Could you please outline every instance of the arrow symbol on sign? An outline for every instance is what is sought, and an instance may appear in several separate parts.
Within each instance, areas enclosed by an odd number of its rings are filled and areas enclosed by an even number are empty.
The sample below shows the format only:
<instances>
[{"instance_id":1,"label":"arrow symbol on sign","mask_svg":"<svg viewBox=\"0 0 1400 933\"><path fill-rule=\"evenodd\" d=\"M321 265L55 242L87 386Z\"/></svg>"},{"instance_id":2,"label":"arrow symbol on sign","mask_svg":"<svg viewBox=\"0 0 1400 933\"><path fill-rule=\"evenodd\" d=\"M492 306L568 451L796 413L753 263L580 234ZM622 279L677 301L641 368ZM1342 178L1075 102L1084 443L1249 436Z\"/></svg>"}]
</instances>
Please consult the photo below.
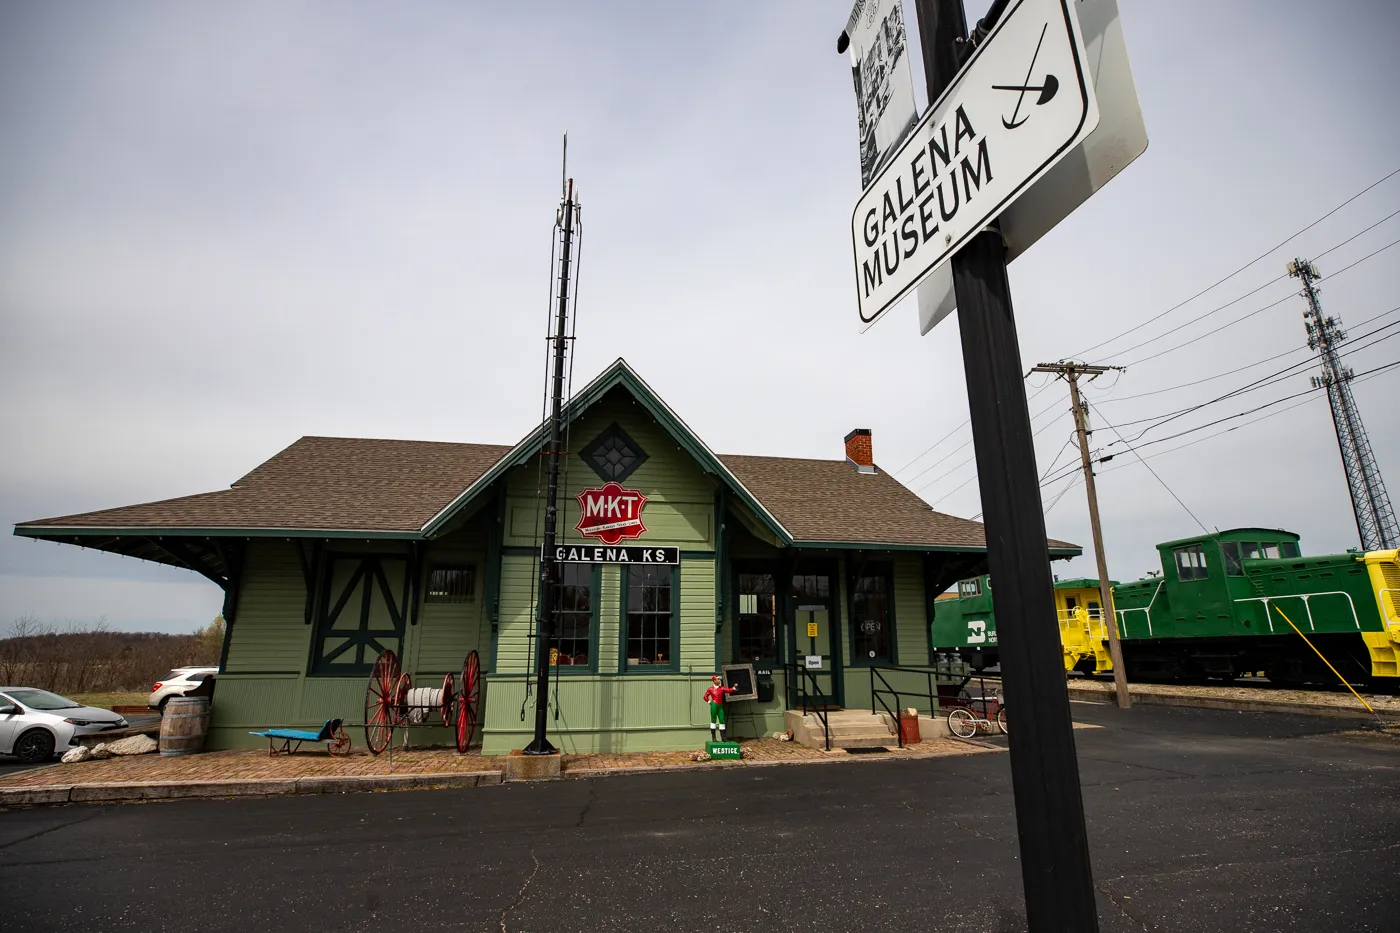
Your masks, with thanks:
<instances>
[{"instance_id":1,"label":"arrow symbol on sign","mask_svg":"<svg viewBox=\"0 0 1400 933\"><path fill-rule=\"evenodd\" d=\"M1017 120L1026 94L1032 92L1038 92L1039 97L1035 100L1036 105L1042 105L1053 99L1059 88L1058 79L1052 74L1046 74L1042 85L1036 86L1028 84L1048 27L1048 22L1043 28L1026 75L1025 84L995 86L991 89L1018 92L1018 99L1010 119L1003 117L1004 128L1013 129L1025 123L1029 115Z\"/></svg>"}]
</instances>

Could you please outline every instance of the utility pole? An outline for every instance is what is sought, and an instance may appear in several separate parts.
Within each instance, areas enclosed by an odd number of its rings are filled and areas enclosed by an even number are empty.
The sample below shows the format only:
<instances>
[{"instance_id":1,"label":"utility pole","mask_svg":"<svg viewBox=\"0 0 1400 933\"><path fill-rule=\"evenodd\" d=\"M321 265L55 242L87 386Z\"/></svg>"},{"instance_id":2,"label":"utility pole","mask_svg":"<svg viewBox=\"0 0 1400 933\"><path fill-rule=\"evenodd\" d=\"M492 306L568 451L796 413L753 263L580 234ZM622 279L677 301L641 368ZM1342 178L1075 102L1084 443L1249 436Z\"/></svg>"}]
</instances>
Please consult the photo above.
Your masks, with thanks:
<instances>
[{"instance_id":1,"label":"utility pole","mask_svg":"<svg viewBox=\"0 0 1400 933\"><path fill-rule=\"evenodd\" d=\"M1065 378L1069 385L1072 406L1086 487L1089 514L1099 582L1101 618L1105 619L1112 663L1117 705L1123 709L1131 708L1131 699L1127 683L1116 615L1113 606L1102 536L1095 478L1089 451L1088 436L1091 432L1087 427L1085 407L1079 394L1078 377L1083 374L1091 379L1110 371L1124 371L1123 367L1096 366L1071 361L1051 364L1042 363L1033 368L1032 372L1051 373Z\"/></svg>"},{"instance_id":2,"label":"utility pole","mask_svg":"<svg viewBox=\"0 0 1400 933\"><path fill-rule=\"evenodd\" d=\"M1314 282L1321 275L1310 261L1295 259L1287 265L1289 276L1301 279L1308 307L1304 314L1309 347L1317 351L1323 374L1311 378L1312 386L1326 388L1361 544L1364 551L1400 548L1400 529L1350 386L1354 374L1352 369L1340 363L1336 346L1348 338L1338 317L1323 315Z\"/></svg>"},{"instance_id":3,"label":"utility pole","mask_svg":"<svg viewBox=\"0 0 1400 933\"><path fill-rule=\"evenodd\" d=\"M1018 341L1006 269L1005 243L999 230L991 227L971 239L951 260L990 570L995 579L1003 682L1008 709L1017 724L1010 738L1010 758L1028 928L1035 933L1098 933L1098 919L1070 710L1064 677L1044 519ZM915 0L929 102L932 107L955 76L971 50L1007 7L1005 0L995 0L974 36L969 37L962 0Z\"/></svg>"},{"instance_id":4,"label":"utility pole","mask_svg":"<svg viewBox=\"0 0 1400 933\"><path fill-rule=\"evenodd\" d=\"M536 637L536 708L533 740L522 751L528 755L549 755L558 751L546 738L550 658L550 644L554 631L555 599L559 579L558 564L554 557L558 522L558 494L562 440L562 419L566 350L569 343L567 332L571 253L576 209L572 179L567 180L562 208L562 241L557 308L553 343L550 428L549 441L544 453L548 460L545 520L539 579L539 604Z\"/></svg>"}]
</instances>

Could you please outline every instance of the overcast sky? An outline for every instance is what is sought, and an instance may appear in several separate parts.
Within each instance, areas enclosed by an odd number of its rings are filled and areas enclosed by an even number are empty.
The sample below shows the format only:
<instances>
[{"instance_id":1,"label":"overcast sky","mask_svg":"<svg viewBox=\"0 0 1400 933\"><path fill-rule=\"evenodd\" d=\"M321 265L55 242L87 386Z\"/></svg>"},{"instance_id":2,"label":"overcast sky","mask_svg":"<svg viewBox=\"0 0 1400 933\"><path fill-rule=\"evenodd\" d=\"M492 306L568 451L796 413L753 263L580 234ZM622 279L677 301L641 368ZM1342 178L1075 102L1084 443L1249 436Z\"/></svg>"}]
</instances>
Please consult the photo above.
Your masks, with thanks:
<instances>
[{"instance_id":1,"label":"overcast sky","mask_svg":"<svg viewBox=\"0 0 1400 933\"><path fill-rule=\"evenodd\" d=\"M0 6L0 539L0 626L23 614L131 628L192 629L214 616L222 594L190 573L8 535L17 521L220 489L303 434L515 443L539 415L548 263L563 131L585 207L577 375L585 379L624 355L716 451L839 459L848 429L873 428L876 459L944 511L970 517L981 511L966 427L916 462L914 458L968 417L956 318L920 340L912 301L861 336L852 293L848 223L860 187L854 99L847 60L833 49L850 0L752 4L7 3ZM1154 316L1232 272L1400 166L1398 3L1119 1L1150 144L1146 154L1010 268L1025 365L1070 356ZM1326 554L1359 543L1325 401L1318 394L1298 408L1149 462L1206 526L1282 526L1302 533L1305 552ZM1302 300L1296 297L1091 388L1088 398L1117 424L1203 402L1306 357L1304 351L1207 383L1133 399L1303 347ZM1088 356L1129 364L1291 294L1296 281L1273 282L1291 256L1315 257L1400 209L1397 175L1204 296ZM1157 565L1153 544L1198 529L1183 507L1129 454L1104 465L1100 485L1111 576L1131 580ZM1324 307L1353 325L1400 306L1400 246L1322 281ZM1400 495L1399 369L1355 386L1381 467ZM1057 386L1032 399L1041 471L1070 462L1068 400ZM1145 442L1309 388L1306 371L1155 430ZM1324 277L1400 238L1397 216L1319 259ZM1083 487L1074 487L1047 514L1051 535L1089 544ZM1400 358L1398 340L1350 357L1358 373ZM1159 341L1129 348L1257 288L1258 292ZM1142 450L1144 457L1211 434L1204 431ZM1088 554L1057 572L1094 574ZM1352 333L1400 320L1400 310ZM1114 439L1100 424L1093 447Z\"/></svg>"}]
</instances>

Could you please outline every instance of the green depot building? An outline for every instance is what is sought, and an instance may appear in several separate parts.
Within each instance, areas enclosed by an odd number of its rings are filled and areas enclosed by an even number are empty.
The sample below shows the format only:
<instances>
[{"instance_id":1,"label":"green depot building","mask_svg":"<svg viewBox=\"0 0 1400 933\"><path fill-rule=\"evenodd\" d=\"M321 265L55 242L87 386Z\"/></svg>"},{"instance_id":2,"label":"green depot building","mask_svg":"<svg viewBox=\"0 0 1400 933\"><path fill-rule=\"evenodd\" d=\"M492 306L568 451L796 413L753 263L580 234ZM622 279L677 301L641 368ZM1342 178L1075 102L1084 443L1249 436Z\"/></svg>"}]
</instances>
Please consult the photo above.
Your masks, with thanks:
<instances>
[{"instance_id":1,"label":"green depot building","mask_svg":"<svg viewBox=\"0 0 1400 933\"><path fill-rule=\"evenodd\" d=\"M870 431L848 434L844 461L716 455L622 359L573 396L564 409L569 434L559 525L562 545L591 560L679 551L678 563L563 563L551 671L550 739L566 753L699 748L708 736L709 712L701 698L714 673L727 663L753 664L758 698L730 706L729 738L752 737L791 727L788 712L803 704L870 711L875 674L927 712L933 600L954 582L987 571L982 524L937 512L873 463ZM476 649L485 676L481 751L496 755L527 744L533 728L534 629L543 518L541 452L547 440L547 424L513 446L305 436L222 491L17 524L16 535L88 547L186 568L222 586L227 627L211 715L208 748L261 747L249 730L271 727L317 728L330 717L363 724L367 681L380 650L393 649L416 686L437 686ZM413 744L451 744L451 735L435 719L412 730ZM1050 557L1074 557L1077 546L1051 540ZM610 482L621 487L621 497L601 495ZM614 550L604 543L619 532L626 536Z\"/></svg>"}]
</instances>

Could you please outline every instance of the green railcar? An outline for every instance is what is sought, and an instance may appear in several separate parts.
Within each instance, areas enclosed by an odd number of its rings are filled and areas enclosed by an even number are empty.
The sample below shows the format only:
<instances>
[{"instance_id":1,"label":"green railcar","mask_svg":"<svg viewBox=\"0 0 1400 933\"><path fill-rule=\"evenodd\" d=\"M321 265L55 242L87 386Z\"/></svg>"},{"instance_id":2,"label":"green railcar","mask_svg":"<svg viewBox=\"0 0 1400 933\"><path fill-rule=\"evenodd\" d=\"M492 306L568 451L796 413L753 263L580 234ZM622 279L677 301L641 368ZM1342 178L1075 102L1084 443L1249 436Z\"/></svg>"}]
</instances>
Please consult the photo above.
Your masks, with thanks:
<instances>
[{"instance_id":1,"label":"green railcar","mask_svg":"<svg viewBox=\"0 0 1400 933\"><path fill-rule=\"evenodd\" d=\"M1338 673L1354 682L1396 677L1400 648L1400 570L1395 551L1303 557L1297 534L1277 529L1239 528L1159 544L1161 573L1114 588L1114 601L1129 678L1216 676L1227 679L1259 671L1278 683L1336 683Z\"/></svg>"},{"instance_id":2,"label":"green railcar","mask_svg":"<svg viewBox=\"0 0 1400 933\"><path fill-rule=\"evenodd\" d=\"M1298 535L1280 529L1238 528L1158 544L1161 570L1132 583L1113 586L1111 607L1118 624L1129 679L1223 678L1262 672L1278 684L1336 683L1338 674L1353 682L1400 684L1400 550L1303 557ZM961 657L977 669L997 664L999 657L990 579L985 576L959 582L957 597L936 600L931 644L939 651ZM1056 602L1066 669L1101 674L1111 670L1095 580L1075 580L1056 583Z\"/></svg>"},{"instance_id":3,"label":"green railcar","mask_svg":"<svg viewBox=\"0 0 1400 933\"><path fill-rule=\"evenodd\" d=\"M961 659L978 671L999 664L998 637L989 575L959 581L955 596L936 599L931 630L932 644L935 650ZM1065 669L1093 673L1111 670L1098 580L1074 579L1055 582L1055 605L1062 646Z\"/></svg>"}]
</instances>

